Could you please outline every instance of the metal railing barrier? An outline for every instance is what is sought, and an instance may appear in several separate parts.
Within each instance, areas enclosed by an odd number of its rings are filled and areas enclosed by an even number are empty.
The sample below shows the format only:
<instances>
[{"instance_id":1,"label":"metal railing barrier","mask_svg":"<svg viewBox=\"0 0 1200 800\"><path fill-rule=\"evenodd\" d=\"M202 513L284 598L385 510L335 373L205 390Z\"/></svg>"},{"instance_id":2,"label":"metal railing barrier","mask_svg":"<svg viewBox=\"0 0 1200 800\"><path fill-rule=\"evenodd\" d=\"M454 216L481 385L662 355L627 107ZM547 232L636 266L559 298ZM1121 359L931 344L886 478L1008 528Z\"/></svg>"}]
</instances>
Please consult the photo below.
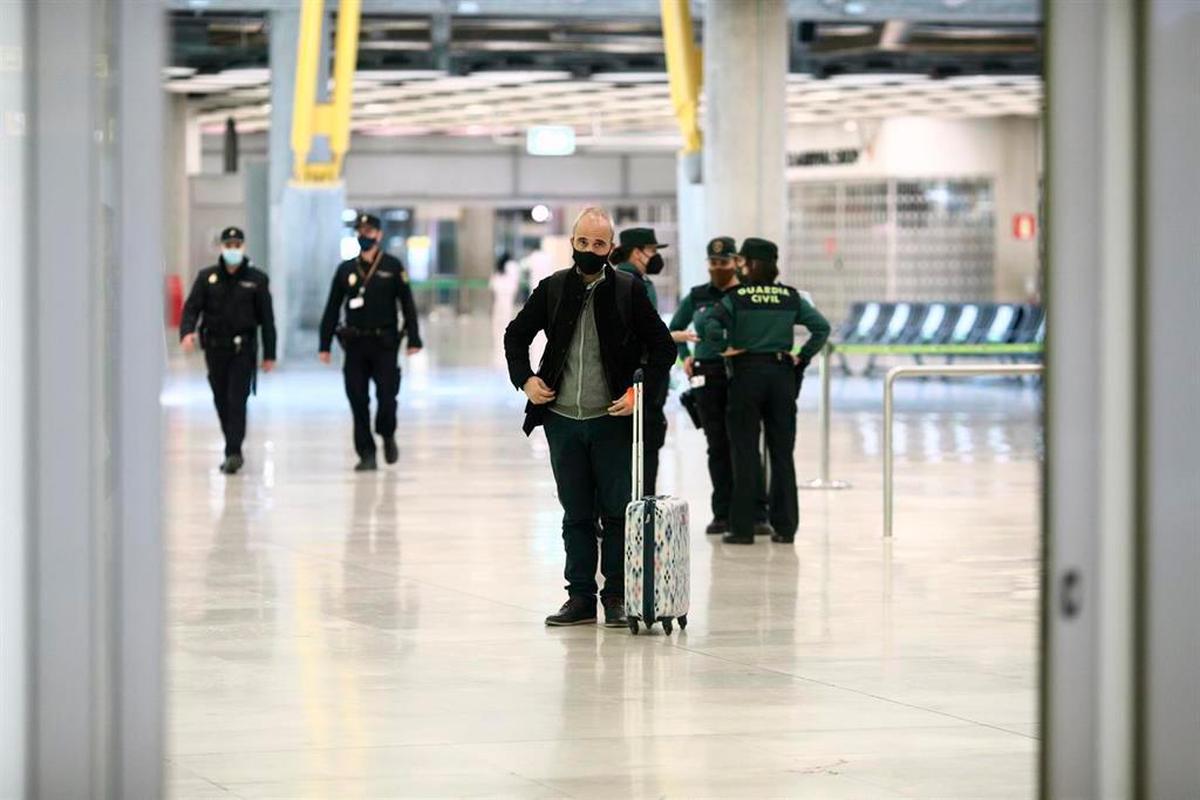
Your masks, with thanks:
<instances>
[{"instance_id":1,"label":"metal railing barrier","mask_svg":"<svg viewBox=\"0 0 1200 800\"><path fill-rule=\"evenodd\" d=\"M894 384L898 378L927 376L962 377L1014 375L1041 375L1044 370L1043 364L999 364L991 365L982 364L978 365L911 365L894 367L888 371L884 383L883 485L884 539L891 539L893 534L894 454L893 438L894 428Z\"/></svg>"}]
</instances>

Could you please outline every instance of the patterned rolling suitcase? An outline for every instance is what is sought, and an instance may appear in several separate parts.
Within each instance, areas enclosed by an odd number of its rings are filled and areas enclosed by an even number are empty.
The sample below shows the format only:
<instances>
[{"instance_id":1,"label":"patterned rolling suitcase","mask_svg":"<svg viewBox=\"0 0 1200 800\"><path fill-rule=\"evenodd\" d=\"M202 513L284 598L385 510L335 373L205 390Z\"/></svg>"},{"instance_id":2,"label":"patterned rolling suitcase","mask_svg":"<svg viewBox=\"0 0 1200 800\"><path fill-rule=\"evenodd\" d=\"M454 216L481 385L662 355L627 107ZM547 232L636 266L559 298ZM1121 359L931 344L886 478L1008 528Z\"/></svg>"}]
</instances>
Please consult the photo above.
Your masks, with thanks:
<instances>
[{"instance_id":1,"label":"patterned rolling suitcase","mask_svg":"<svg viewBox=\"0 0 1200 800\"><path fill-rule=\"evenodd\" d=\"M632 454L633 498L626 510L625 539L625 608L631 632L636 635L641 624L648 628L656 622L661 622L667 635L671 634L675 622L686 629L690 594L690 531L687 502L670 496L643 496L644 410L642 371L638 370L634 377L634 430Z\"/></svg>"}]
</instances>

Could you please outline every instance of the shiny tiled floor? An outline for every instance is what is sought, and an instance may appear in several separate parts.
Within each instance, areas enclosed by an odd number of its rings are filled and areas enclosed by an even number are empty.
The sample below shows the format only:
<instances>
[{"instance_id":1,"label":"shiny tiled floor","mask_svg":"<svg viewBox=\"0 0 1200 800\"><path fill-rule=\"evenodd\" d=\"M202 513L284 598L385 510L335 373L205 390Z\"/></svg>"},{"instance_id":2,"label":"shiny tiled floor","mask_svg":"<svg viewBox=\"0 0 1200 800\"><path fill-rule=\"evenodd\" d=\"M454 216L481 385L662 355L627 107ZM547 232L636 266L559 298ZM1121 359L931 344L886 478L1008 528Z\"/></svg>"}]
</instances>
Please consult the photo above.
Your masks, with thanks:
<instances>
[{"instance_id":1,"label":"shiny tiled floor","mask_svg":"<svg viewBox=\"0 0 1200 800\"><path fill-rule=\"evenodd\" d=\"M1036 391L1013 384L909 383L899 390L896 540L881 541L879 382L844 380L835 385L833 472L855 484L849 492L801 494L802 524L796 545L729 548L693 532L693 609L686 635L633 638L618 629L545 630L541 619L562 601L559 515L542 435L526 440L519 431L521 399L494 369L484 322L434 324L431 349L407 366L402 397L402 463L373 475L355 475L339 371L300 364L263 379L252 407L247 471L229 480L216 471L221 445L203 379L193 362L174 361L167 391L169 560L169 788L176 798L544 797L1021 798L1034 795L1039 434ZM702 436L677 412L663 459L663 487L690 500L697 528L708 519ZM816 470L815 379L804 397L798 462L802 477Z\"/></svg>"}]
</instances>

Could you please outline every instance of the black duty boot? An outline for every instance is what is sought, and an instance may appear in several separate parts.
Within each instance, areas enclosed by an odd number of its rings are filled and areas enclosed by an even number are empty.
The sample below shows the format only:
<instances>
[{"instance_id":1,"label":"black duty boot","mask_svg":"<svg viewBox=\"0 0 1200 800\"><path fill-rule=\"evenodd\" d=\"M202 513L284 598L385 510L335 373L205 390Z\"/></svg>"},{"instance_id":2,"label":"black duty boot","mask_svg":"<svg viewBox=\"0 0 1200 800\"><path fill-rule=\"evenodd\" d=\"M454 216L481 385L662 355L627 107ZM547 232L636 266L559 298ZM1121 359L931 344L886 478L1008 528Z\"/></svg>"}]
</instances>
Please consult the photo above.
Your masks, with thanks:
<instances>
[{"instance_id":1,"label":"black duty boot","mask_svg":"<svg viewBox=\"0 0 1200 800\"><path fill-rule=\"evenodd\" d=\"M754 544L755 539L753 534L747 534L727 533L722 538L722 542L727 544L750 545Z\"/></svg>"},{"instance_id":2,"label":"black duty boot","mask_svg":"<svg viewBox=\"0 0 1200 800\"><path fill-rule=\"evenodd\" d=\"M236 474L240 470L244 464L244 460L242 455L227 455L220 468L221 472L228 475Z\"/></svg>"},{"instance_id":3,"label":"black duty boot","mask_svg":"<svg viewBox=\"0 0 1200 800\"><path fill-rule=\"evenodd\" d=\"M361 472L375 471L377 467L376 455L372 454L367 456L363 456L354 468L354 471Z\"/></svg>"},{"instance_id":4,"label":"black duty boot","mask_svg":"<svg viewBox=\"0 0 1200 800\"><path fill-rule=\"evenodd\" d=\"M721 535L729 532L729 525L727 520L723 518L714 518L706 528L706 535Z\"/></svg>"},{"instance_id":5,"label":"black duty boot","mask_svg":"<svg viewBox=\"0 0 1200 800\"><path fill-rule=\"evenodd\" d=\"M610 596L602 598L605 619L604 626L610 628L622 628L628 626L628 620L625 611L624 603L621 597L614 596Z\"/></svg>"},{"instance_id":6,"label":"black duty boot","mask_svg":"<svg viewBox=\"0 0 1200 800\"><path fill-rule=\"evenodd\" d=\"M556 614L548 616L545 621L545 625L558 627L591 624L596 623L596 601L594 597L588 597L580 595L572 595Z\"/></svg>"},{"instance_id":7,"label":"black duty boot","mask_svg":"<svg viewBox=\"0 0 1200 800\"><path fill-rule=\"evenodd\" d=\"M764 522L755 522L754 531L754 535L757 536L773 537L777 534L770 522Z\"/></svg>"},{"instance_id":8,"label":"black duty boot","mask_svg":"<svg viewBox=\"0 0 1200 800\"><path fill-rule=\"evenodd\" d=\"M786 536L778 533L773 533L771 536L771 541L777 543L785 543L789 544L794 542L794 535L790 536Z\"/></svg>"},{"instance_id":9,"label":"black duty boot","mask_svg":"<svg viewBox=\"0 0 1200 800\"><path fill-rule=\"evenodd\" d=\"M383 442L385 460L387 464L394 464L398 461L399 453L397 442L394 437L384 437Z\"/></svg>"}]
</instances>

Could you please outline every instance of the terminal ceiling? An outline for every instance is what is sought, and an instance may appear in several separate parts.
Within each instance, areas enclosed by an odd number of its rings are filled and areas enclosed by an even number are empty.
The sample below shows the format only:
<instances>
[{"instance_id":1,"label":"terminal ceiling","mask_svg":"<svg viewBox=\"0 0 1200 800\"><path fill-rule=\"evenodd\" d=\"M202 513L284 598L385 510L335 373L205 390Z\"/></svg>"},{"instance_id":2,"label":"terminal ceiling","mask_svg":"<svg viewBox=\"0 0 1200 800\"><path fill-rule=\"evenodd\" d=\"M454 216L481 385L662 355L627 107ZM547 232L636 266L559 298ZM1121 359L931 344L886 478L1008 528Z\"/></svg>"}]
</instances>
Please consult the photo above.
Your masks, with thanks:
<instances>
[{"instance_id":1,"label":"terminal ceiling","mask_svg":"<svg viewBox=\"0 0 1200 800\"><path fill-rule=\"evenodd\" d=\"M352 128L363 134L502 136L520 135L532 124L564 124L597 141L614 137L672 146L676 132L665 71L657 0L399 0L395 2L364 0ZM1041 32L1037 3L1012 0L791 0L788 119L794 125L912 115L971 117L1038 115L1041 108ZM242 133L266 130L270 118L268 48L271 10L280 4L269 0L171 0L171 57L164 79L168 91L187 95L205 130L220 130L231 116ZM697 40L702 40L703 3L693 2Z\"/></svg>"}]
</instances>

